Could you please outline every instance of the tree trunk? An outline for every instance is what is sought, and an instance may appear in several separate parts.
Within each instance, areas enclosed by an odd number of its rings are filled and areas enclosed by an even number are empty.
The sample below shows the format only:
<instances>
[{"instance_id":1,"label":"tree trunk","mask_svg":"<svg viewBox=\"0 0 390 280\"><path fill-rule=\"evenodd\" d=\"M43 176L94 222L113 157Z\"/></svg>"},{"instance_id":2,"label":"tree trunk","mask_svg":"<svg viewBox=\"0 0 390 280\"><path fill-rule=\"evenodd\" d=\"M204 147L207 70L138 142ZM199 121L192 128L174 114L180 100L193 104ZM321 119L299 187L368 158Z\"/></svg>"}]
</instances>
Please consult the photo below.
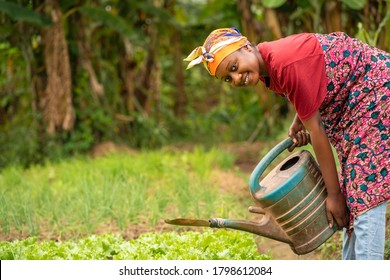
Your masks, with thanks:
<instances>
[{"instance_id":1,"label":"tree trunk","mask_svg":"<svg viewBox=\"0 0 390 280\"><path fill-rule=\"evenodd\" d=\"M255 28L255 23L251 10L252 1L250 0L238 0L237 3L241 16L241 24L243 29L242 32L247 37L250 42L254 42L258 39L258 35Z\"/></svg>"},{"instance_id":2,"label":"tree trunk","mask_svg":"<svg viewBox=\"0 0 390 280\"><path fill-rule=\"evenodd\" d=\"M81 67L85 69L89 75L89 79L92 95L95 100L96 100L100 97L104 96L104 89L103 85L99 82L95 71L93 66L92 59L92 50L90 45L90 41L87 35L85 22L83 17L76 13L76 19L78 27L77 28L77 42L79 53L78 57Z\"/></svg>"},{"instance_id":3,"label":"tree trunk","mask_svg":"<svg viewBox=\"0 0 390 280\"><path fill-rule=\"evenodd\" d=\"M340 12L341 7L339 1L328 1L326 2L325 3L325 19L326 33L329 33L342 30L341 23L341 10Z\"/></svg>"},{"instance_id":4,"label":"tree trunk","mask_svg":"<svg viewBox=\"0 0 390 280\"><path fill-rule=\"evenodd\" d=\"M270 8L264 8L265 13L265 17L268 28L272 31L273 34L275 39L279 39L283 37L283 36L279 22L277 15L275 10Z\"/></svg>"},{"instance_id":5,"label":"tree trunk","mask_svg":"<svg viewBox=\"0 0 390 280\"><path fill-rule=\"evenodd\" d=\"M175 89L174 108L174 115L182 119L185 115L185 109L187 102L187 98L184 83L184 70L182 61L181 38L180 30L176 26L172 26L171 31L173 32L169 32L173 48L171 51L172 52L173 68L173 72L175 76ZM175 10L176 0L165 0L163 5L165 9L169 12L172 17L175 17Z\"/></svg>"},{"instance_id":6,"label":"tree trunk","mask_svg":"<svg viewBox=\"0 0 390 280\"><path fill-rule=\"evenodd\" d=\"M75 116L72 101L72 86L70 65L67 44L61 20L62 14L58 0L45 0L46 10L51 17L53 24L43 31L44 52L44 56L47 78L46 86L41 97L41 108L43 110L47 133L53 136L57 130L70 131L73 127Z\"/></svg>"},{"instance_id":7,"label":"tree trunk","mask_svg":"<svg viewBox=\"0 0 390 280\"><path fill-rule=\"evenodd\" d=\"M173 32L173 56L174 64L173 64L176 82L176 95L174 109L175 115L180 118L185 117L185 109L187 101L186 91L185 93L183 66L182 61L182 54L180 42L180 34L179 30L175 28Z\"/></svg>"},{"instance_id":8,"label":"tree trunk","mask_svg":"<svg viewBox=\"0 0 390 280\"><path fill-rule=\"evenodd\" d=\"M128 113L133 112L137 108L138 111L143 111L138 104L137 100L135 98L135 89L136 73L135 73L137 65L133 58L132 52L133 48L132 44L128 38L123 38L124 50L124 59L121 59L120 61L122 72L124 88L125 94L124 92L124 97Z\"/></svg>"},{"instance_id":9,"label":"tree trunk","mask_svg":"<svg viewBox=\"0 0 390 280\"><path fill-rule=\"evenodd\" d=\"M159 41L159 35L156 29L157 27L152 24L147 27L148 36L150 39L148 46L146 58L141 71L140 76L140 83L137 87L135 93L137 100L147 115L151 113L153 106L159 99L161 79L159 71L160 71L158 63Z\"/></svg>"}]
</instances>

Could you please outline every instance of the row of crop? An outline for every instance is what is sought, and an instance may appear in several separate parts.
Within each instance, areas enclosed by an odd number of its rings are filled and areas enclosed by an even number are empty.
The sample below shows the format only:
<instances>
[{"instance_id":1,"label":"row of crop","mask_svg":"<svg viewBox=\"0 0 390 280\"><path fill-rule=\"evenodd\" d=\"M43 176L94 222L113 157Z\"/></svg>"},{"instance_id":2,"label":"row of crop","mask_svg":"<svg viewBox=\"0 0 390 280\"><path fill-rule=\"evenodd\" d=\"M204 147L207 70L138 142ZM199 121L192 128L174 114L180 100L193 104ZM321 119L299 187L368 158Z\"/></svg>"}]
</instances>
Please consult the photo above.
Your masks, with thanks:
<instances>
[{"instance_id":1,"label":"row of crop","mask_svg":"<svg viewBox=\"0 0 390 280\"><path fill-rule=\"evenodd\" d=\"M77 241L68 240L63 242L49 241L38 241L37 238L31 237L24 240L9 242L0 242L0 259L3 260L265 260L271 257L257 253L253 235L239 231L220 230L216 231L209 229L203 232L186 231L180 234L175 232L157 233L148 233L141 235L138 239L125 240L118 235L110 234L106 234L98 236L94 235Z\"/></svg>"}]
</instances>

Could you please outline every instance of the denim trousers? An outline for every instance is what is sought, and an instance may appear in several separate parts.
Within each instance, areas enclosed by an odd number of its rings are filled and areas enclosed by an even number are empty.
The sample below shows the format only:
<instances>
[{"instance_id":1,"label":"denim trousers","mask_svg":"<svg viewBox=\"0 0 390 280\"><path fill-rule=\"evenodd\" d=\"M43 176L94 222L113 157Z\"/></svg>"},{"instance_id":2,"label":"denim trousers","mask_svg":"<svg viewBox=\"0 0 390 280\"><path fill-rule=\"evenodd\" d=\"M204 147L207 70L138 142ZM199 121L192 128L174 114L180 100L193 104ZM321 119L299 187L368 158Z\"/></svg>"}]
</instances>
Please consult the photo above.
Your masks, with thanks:
<instances>
[{"instance_id":1,"label":"denim trousers","mask_svg":"<svg viewBox=\"0 0 390 280\"><path fill-rule=\"evenodd\" d=\"M346 229L343 229L343 239L342 260L383 260L384 256L386 220L386 213L387 201L369 210L356 218L354 222L354 228L350 236L348 236Z\"/></svg>"}]
</instances>

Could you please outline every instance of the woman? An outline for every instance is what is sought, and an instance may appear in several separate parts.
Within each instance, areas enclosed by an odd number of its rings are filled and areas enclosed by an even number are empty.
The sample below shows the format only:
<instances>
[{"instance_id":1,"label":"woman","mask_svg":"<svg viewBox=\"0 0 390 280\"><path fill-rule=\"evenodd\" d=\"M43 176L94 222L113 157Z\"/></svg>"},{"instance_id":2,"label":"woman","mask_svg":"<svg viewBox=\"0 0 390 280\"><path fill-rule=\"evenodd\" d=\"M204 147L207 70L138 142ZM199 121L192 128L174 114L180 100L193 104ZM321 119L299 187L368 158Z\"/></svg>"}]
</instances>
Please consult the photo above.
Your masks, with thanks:
<instances>
[{"instance_id":1,"label":"woman","mask_svg":"<svg viewBox=\"0 0 390 280\"><path fill-rule=\"evenodd\" d=\"M343 259L383 259L385 242L386 208L390 195L390 120L389 111L390 89L390 54L365 44L343 33L321 34L301 33L270 42L263 42L254 47L236 28L222 28L211 32L202 46L195 49L185 60L190 61L189 68L202 62L211 75L234 86L256 86L260 80L274 92L287 98L294 106L297 113L288 133L295 143L290 150L311 142L327 189L326 209L330 228L335 221L340 229L344 227L343 246ZM340 182L331 145L336 149L340 163Z\"/></svg>"}]
</instances>

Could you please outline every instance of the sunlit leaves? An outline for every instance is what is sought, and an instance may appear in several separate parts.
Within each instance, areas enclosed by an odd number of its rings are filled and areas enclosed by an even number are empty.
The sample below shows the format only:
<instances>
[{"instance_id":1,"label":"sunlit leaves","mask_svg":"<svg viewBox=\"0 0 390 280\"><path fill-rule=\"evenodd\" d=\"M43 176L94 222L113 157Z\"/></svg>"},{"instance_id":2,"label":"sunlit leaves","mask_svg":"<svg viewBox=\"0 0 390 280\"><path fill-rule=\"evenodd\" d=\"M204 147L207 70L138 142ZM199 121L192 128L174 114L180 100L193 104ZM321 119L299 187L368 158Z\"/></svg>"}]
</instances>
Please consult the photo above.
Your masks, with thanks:
<instances>
[{"instance_id":1,"label":"sunlit leaves","mask_svg":"<svg viewBox=\"0 0 390 280\"><path fill-rule=\"evenodd\" d=\"M366 4L366 0L341 0L341 2L345 4L349 8L358 10L363 9Z\"/></svg>"},{"instance_id":2,"label":"sunlit leaves","mask_svg":"<svg viewBox=\"0 0 390 280\"><path fill-rule=\"evenodd\" d=\"M123 35L131 39L133 31L131 26L127 23L125 19L110 13L103 8L99 8L88 6L84 6L80 8L80 12L89 17L90 17L96 21L101 22L105 25L109 26L109 27Z\"/></svg>"},{"instance_id":3,"label":"sunlit leaves","mask_svg":"<svg viewBox=\"0 0 390 280\"><path fill-rule=\"evenodd\" d=\"M9 16L14 20L19 21L23 21L29 23L36 24L43 27L48 26L52 23L50 19L28 8L23 7L18 5L17 4L5 1L0 1L0 12L3 12Z\"/></svg>"},{"instance_id":4,"label":"sunlit leaves","mask_svg":"<svg viewBox=\"0 0 390 280\"><path fill-rule=\"evenodd\" d=\"M262 0L263 5L268 8L277 8L283 5L286 1L287 0Z\"/></svg>"}]
</instances>

